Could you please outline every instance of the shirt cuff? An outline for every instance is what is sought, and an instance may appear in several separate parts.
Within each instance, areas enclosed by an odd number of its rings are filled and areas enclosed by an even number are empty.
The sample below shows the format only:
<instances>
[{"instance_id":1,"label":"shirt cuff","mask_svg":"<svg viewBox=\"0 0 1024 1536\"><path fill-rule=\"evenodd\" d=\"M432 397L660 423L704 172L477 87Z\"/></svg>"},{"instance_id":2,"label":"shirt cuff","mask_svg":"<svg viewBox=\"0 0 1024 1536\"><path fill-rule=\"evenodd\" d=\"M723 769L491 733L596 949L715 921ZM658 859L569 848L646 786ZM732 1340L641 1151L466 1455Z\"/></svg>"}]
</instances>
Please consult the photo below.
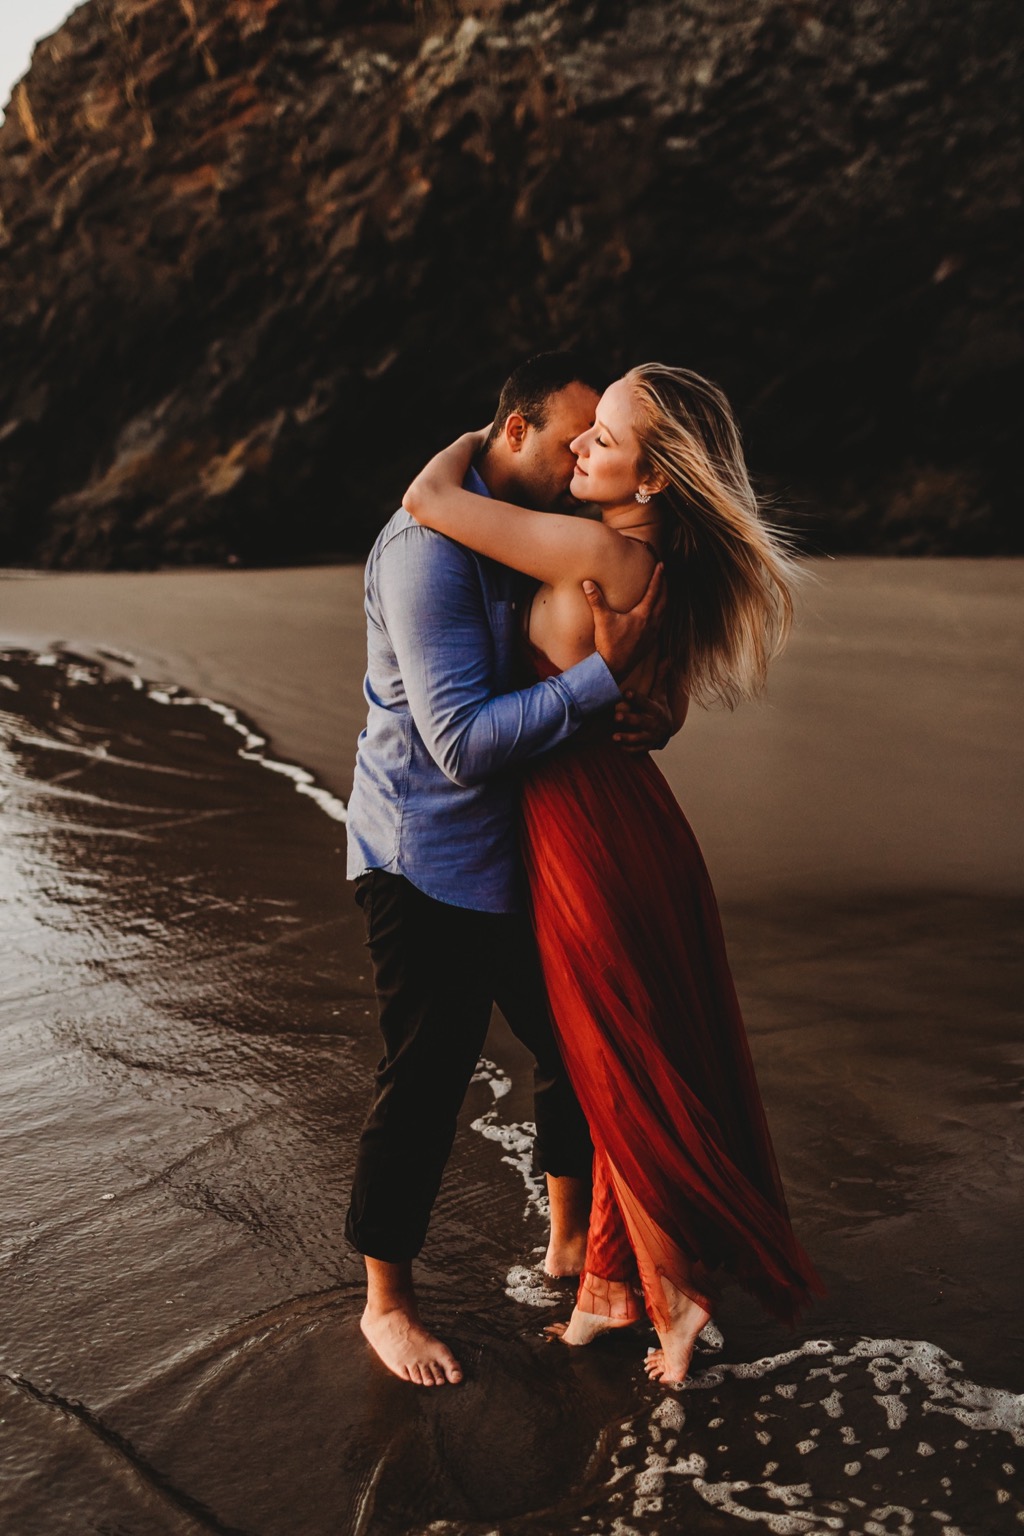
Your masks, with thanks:
<instances>
[{"instance_id":1,"label":"shirt cuff","mask_svg":"<svg viewBox=\"0 0 1024 1536\"><path fill-rule=\"evenodd\" d=\"M596 652L560 674L559 681L564 685L576 707L585 715L598 712L621 699L621 690L601 656Z\"/></svg>"}]
</instances>

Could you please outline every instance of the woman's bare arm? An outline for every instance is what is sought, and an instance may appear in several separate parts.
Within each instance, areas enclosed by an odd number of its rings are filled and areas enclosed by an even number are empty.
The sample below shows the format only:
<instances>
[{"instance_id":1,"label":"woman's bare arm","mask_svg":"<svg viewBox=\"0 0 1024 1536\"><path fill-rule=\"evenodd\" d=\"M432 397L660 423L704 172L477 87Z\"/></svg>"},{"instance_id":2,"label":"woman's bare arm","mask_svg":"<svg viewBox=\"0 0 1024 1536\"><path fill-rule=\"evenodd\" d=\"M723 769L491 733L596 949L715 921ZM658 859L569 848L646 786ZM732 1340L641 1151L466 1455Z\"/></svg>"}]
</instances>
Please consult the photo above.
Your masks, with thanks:
<instances>
[{"instance_id":1,"label":"woman's bare arm","mask_svg":"<svg viewBox=\"0 0 1024 1536\"><path fill-rule=\"evenodd\" d=\"M418 522L459 542L470 549L550 585L578 584L588 578L598 583L613 607L629 608L645 591L650 575L650 558L641 545L626 539L598 522L561 514L533 511L464 490L461 484L482 441L481 433L468 433L433 458L416 477L402 499L406 509Z\"/></svg>"}]
</instances>

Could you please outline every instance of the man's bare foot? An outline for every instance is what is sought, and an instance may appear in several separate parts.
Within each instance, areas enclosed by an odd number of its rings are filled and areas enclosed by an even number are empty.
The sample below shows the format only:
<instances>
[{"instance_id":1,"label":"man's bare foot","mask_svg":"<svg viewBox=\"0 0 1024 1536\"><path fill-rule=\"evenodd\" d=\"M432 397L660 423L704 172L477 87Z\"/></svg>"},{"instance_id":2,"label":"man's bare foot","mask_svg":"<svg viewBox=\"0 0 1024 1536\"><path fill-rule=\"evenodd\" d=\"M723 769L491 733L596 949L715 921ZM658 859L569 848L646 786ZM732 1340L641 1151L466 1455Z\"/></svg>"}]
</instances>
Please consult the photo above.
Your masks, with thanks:
<instances>
[{"instance_id":1,"label":"man's bare foot","mask_svg":"<svg viewBox=\"0 0 1024 1536\"><path fill-rule=\"evenodd\" d=\"M544 1273L552 1278L562 1278L579 1275L582 1271L586 1253L591 1194L590 1181L572 1177L547 1174L546 1179L551 1217L550 1239L543 1265Z\"/></svg>"},{"instance_id":2,"label":"man's bare foot","mask_svg":"<svg viewBox=\"0 0 1024 1536\"><path fill-rule=\"evenodd\" d=\"M704 1327L711 1319L711 1314L690 1297L676 1288L662 1275L662 1286L669 1303L670 1326L665 1330L657 1328L658 1336L662 1347L649 1353L645 1361L645 1368L650 1379L668 1385L678 1384L684 1381L690 1366L697 1338Z\"/></svg>"},{"instance_id":3,"label":"man's bare foot","mask_svg":"<svg viewBox=\"0 0 1024 1536\"><path fill-rule=\"evenodd\" d=\"M562 1278L578 1276L582 1271L585 1259L587 1242L586 1232L576 1236L559 1240L552 1234L543 1263L543 1272L551 1278Z\"/></svg>"},{"instance_id":4,"label":"man's bare foot","mask_svg":"<svg viewBox=\"0 0 1024 1536\"><path fill-rule=\"evenodd\" d=\"M422 1326L413 1308L397 1306L384 1311L372 1311L368 1306L361 1317L360 1327L368 1342L386 1367L400 1379L422 1386L437 1386L460 1383L463 1379L461 1366L446 1346Z\"/></svg>"}]
</instances>

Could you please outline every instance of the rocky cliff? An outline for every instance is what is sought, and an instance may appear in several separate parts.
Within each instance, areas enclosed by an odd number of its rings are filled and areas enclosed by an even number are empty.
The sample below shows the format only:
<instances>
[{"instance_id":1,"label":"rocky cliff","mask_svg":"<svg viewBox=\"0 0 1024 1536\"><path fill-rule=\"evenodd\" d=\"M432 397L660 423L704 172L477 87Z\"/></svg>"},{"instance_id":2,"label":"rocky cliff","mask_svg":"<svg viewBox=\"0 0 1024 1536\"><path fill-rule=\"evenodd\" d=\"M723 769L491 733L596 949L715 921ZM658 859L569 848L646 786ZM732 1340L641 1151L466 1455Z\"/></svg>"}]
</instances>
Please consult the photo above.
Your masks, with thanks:
<instances>
[{"instance_id":1,"label":"rocky cliff","mask_svg":"<svg viewBox=\"0 0 1024 1536\"><path fill-rule=\"evenodd\" d=\"M721 380L737 404L754 467L814 548L983 553L1021 548L1013 404L1021 379L1021 18L1016 0L557 0L544 4L313 0L88 0L36 53L0 128L0 560L76 566L299 559L363 549L421 457L460 426L485 420L507 366L539 347L584 341L616 367L649 356L690 364Z\"/></svg>"}]
</instances>

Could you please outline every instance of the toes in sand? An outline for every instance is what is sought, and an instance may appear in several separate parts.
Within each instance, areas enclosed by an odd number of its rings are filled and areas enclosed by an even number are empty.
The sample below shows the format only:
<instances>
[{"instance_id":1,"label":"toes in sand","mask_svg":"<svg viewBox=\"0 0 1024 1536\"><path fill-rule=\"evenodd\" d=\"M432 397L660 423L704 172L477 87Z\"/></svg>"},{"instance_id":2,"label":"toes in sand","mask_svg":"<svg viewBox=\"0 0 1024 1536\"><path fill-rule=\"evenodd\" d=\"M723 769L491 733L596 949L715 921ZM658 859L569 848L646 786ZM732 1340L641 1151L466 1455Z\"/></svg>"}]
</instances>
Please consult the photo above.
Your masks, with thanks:
<instances>
[{"instance_id":1,"label":"toes in sand","mask_svg":"<svg viewBox=\"0 0 1024 1536\"><path fill-rule=\"evenodd\" d=\"M644 1363L649 1377L668 1385L681 1384L686 1378L699 1334L710 1320L710 1313L693 1300L665 1284L666 1294L671 1296L671 1322L669 1328L657 1330L661 1348L649 1353Z\"/></svg>"}]
</instances>

